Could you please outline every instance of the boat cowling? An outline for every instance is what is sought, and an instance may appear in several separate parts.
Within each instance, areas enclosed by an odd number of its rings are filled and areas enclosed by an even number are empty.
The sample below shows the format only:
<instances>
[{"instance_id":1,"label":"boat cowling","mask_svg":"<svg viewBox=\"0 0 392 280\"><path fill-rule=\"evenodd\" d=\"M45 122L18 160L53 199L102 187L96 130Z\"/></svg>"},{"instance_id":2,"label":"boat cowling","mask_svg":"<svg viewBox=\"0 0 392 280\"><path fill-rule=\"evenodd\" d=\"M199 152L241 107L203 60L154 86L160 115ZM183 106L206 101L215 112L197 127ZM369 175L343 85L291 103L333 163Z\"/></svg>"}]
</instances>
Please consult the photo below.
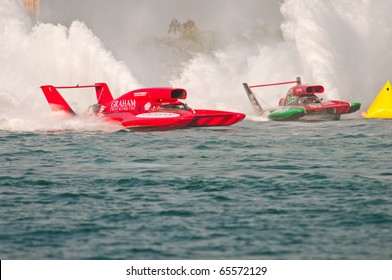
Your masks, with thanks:
<instances>
[{"instance_id":1,"label":"boat cowling","mask_svg":"<svg viewBox=\"0 0 392 280\"><path fill-rule=\"evenodd\" d=\"M145 88L143 89L137 89L126 94L128 95L132 95L135 97L144 97L153 101L173 100L176 99L186 99L187 97L187 92L185 89L179 88Z\"/></svg>"},{"instance_id":2,"label":"boat cowling","mask_svg":"<svg viewBox=\"0 0 392 280\"><path fill-rule=\"evenodd\" d=\"M303 96L316 94L320 94L324 92L324 87L321 85L299 85L292 88L293 94L296 96Z\"/></svg>"}]
</instances>

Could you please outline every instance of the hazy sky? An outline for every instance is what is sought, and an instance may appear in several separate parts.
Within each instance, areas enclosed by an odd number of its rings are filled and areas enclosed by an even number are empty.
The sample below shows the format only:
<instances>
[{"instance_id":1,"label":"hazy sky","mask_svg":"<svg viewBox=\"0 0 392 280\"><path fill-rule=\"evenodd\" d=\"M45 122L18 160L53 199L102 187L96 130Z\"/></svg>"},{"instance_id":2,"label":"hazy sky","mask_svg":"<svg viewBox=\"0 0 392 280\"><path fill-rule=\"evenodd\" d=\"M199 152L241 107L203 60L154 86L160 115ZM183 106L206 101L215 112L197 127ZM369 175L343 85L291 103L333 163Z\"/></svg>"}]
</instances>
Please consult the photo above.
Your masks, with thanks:
<instances>
[{"instance_id":1,"label":"hazy sky","mask_svg":"<svg viewBox=\"0 0 392 280\"><path fill-rule=\"evenodd\" d=\"M158 54L152 39L168 36L168 26L173 18L177 18L181 23L192 18L200 30L217 32L223 37L230 38L232 34L245 33L257 26L263 25L274 31L279 30L282 19L280 11L280 4L282 0L149 0L41 0L41 9L39 21L46 23L61 24L69 27L72 22L76 20L83 21L114 55L118 59L131 66L133 72L138 78L147 82L155 81L149 71L157 73L164 71L162 54Z\"/></svg>"},{"instance_id":2,"label":"hazy sky","mask_svg":"<svg viewBox=\"0 0 392 280\"><path fill-rule=\"evenodd\" d=\"M40 22L60 23L68 27L73 20L79 20L84 22L105 42L111 38L133 40L138 41L144 36L156 35L161 36L167 34L168 26L172 18L177 18L182 21L192 18L200 29L222 32L232 31L237 32L245 31L257 23L264 23L274 30L278 29L282 19L279 9L281 0L154 0L41 0L41 11Z\"/></svg>"}]
</instances>

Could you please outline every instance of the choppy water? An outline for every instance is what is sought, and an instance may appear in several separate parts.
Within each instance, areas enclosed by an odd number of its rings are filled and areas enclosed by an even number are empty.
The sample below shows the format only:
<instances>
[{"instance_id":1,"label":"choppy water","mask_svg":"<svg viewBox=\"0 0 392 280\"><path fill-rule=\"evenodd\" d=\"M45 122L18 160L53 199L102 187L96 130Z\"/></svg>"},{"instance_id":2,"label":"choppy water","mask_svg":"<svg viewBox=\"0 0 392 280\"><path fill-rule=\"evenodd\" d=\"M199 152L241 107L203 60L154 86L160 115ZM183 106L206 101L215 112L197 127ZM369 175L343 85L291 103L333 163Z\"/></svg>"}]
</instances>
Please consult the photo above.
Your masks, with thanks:
<instances>
[{"instance_id":1,"label":"choppy water","mask_svg":"<svg viewBox=\"0 0 392 280\"><path fill-rule=\"evenodd\" d=\"M392 253L392 139L391 121L344 119L338 122L298 123L258 122L247 120L232 127L212 129L192 129L146 133L123 131L108 133L101 132L21 133L0 131L0 259L392 259Z\"/></svg>"}]
</instances>

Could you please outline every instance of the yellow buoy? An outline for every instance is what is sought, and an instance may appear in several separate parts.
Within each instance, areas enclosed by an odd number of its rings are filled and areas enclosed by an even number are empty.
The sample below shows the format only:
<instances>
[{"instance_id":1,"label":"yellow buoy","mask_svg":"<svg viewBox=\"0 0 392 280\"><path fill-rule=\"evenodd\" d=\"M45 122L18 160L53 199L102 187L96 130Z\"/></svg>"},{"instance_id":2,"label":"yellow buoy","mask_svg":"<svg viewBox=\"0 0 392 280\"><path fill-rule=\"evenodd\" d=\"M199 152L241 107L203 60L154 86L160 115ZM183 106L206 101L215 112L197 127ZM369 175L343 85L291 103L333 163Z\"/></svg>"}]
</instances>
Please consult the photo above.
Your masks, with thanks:
<instances>
[{"instance_id":1,"label":"yellow buoy","mask_svg":"<svg viewBox=\"0 0 392 280\"><path fill-rule=\"evenodd\" d=\"M362 117L367 118L392 118L392 90L391 85L389 79L384 86L378 94L371 105L370 106L367 111L362 113Z\"/></svg>"}]
</instances>

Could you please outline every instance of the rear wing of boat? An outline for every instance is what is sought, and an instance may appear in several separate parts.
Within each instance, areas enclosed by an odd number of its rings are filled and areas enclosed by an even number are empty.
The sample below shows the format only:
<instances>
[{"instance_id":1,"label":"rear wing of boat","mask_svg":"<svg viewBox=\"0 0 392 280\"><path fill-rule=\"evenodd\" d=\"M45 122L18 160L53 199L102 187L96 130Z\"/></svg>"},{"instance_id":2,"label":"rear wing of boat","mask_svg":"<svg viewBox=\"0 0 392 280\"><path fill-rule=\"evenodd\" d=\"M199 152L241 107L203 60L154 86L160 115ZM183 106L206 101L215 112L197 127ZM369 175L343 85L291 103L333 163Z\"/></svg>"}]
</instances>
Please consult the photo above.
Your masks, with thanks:
<instances>
[{"instance_id":1,"label":"rear wing of boat","mask_svg":"<svg viewBox=\"0 0 392 280\"><path fill-rule=\"evenodd\" d=\"M255 94L253 93L251 89L248 85L247 83L243 83L243 85L245 89L246 93L255 112L261 114L263 111L262 107L258 101Z\"/></svg>"},{"instance_id":2,"label":"rear wing of boat","mask_svg":"<svg viewBox=\"0 0 392 280\"><path fill-rule=\"evenodd\" d=\"M246 83L243 83L246 93L255 112L260 114L264 111L261 106L257 99L257 97L251 89L252 88L265 87L290 84L296 83L297 85L301 85L301 78L299 77L297 77L295 81L293 81L274 83L267 84L255 85L250 86Z\"/></svg>"},{"instance_id":3,"label":"rear wing of boat","mask_svg":"<svg viewBox=\"0 0 392 280\"><path fill-rule=\"evenodd\" d=\"M65 112L71 116L75 116L76 114L59 92L58 89L66 89L89 88L95 88L96 92L97 104L105 104L110 102L114 99L106 83L97 83L93 85L62 86L44 85L40 87L44 94L53 112Z\"/></svg>"}]
</instances>

